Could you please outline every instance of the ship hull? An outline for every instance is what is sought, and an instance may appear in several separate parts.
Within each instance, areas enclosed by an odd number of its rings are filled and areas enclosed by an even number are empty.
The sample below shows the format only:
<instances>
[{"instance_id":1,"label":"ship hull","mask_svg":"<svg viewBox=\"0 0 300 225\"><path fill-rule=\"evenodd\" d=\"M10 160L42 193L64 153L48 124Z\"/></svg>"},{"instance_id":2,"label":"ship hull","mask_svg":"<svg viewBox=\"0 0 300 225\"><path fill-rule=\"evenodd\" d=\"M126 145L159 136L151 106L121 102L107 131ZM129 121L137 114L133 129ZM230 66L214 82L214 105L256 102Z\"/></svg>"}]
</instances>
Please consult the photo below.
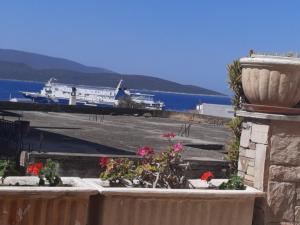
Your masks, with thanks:
<instances>
[{"instance_id":1,"label":"ship hull","mask_svg":"<svg viewBox=\"0 0 300 225\"><path fill-rule=\"evenodd\" d=\"M23 93L23 96L26 98L31 99L32 102L42 104L52 104L65 105L69 105L69 99L59 98L55 98L55 99L42 96L35 96L28 94ZM93 103L83 102L77 101L76 104L78 106L86 106L103 107L113 107L113 104L109 103Z\"/></svg>"}]
</instances>

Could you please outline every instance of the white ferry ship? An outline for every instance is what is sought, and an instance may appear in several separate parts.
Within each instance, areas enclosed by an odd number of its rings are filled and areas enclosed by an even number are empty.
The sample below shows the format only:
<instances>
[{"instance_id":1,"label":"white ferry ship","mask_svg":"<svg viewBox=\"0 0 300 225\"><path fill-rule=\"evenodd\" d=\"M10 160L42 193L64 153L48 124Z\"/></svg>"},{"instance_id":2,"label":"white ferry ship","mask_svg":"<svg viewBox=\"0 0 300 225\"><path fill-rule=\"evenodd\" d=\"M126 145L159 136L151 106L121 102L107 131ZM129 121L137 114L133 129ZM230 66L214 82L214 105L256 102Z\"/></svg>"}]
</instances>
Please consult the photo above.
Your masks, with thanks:
<instances>
[{"instance_id":1,"label":"white ferry ship","mask_svg":"<svg viewBox=\"0 0 300 225\"><path fill-rule=\"evenodd\" d=\"M154 101L154 97L153 95L137 93L130 93L130 91L123 87L123 80L120 80L116 88L106 87L97 87L78 85L72 85L57 83L55 78L51 78L45 85L40 92L22 92L23 96L30 99L34 102L40 103L55 104L83 105L91 106L104 107L117 107L120 99L125 96L130 96L131 100L138 103L143 103L147 109L155 109L162 110L164 106L164 103L159 101Z\"/></svg>"}]
</instances>

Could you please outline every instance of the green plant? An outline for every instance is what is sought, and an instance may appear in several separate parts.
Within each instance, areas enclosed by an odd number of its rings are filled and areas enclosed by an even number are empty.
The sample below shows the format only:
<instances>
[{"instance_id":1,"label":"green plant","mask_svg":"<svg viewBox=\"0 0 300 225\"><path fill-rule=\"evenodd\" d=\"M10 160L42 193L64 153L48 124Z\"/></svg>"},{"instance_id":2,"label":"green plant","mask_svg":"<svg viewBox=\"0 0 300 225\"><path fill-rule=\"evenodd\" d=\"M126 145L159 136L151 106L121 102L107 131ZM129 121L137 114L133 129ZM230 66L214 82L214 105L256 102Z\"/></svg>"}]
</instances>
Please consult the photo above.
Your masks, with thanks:
<instances>
[{"instance_id":1,"label":"green plant","mask_svg":"<svg viewBox=\"0 0 300 225\"><path fill-rule=\"evenodd\" d=\"M185 174L190 164L184 164L180 153L183 151L183 145L179 143L172 144L171 140L176 134L170 133L162 136L168 138L170 144L165 152L158 154L154 154L153 148L146 146L139 149L137 153L143 159L137 161L133 161L128 159L111 159L104 157L100 158L100 163L101 167L105 168L105 171L100 174L100 178L109 181L111 186L125 186L134 187L157 188L187 188L189 184Z\"/></svg>"},{"instance_id":2,"label":"green plant","mask_svg":"<svg viewBox=\"0 0 300 225\"><path fill-rule=\"evenodd\" d=\"M233 63L228 65L227 68L229 79L228 83L230 88L233 92L234 95L232 99L232 103L234 107L235 110L237 110L241 109L241 107L240 103L246 101L246 98L243 91L241 79L242 78L241 73L242 75L242 68L240 63L238 60L234 60Z\"/></svg>"},{"instance_id":3,"label":"green plant","mask_svg":"<svg viewBox=\"0 0 300 225\"><path fill-rule=\"evenodd\" d=\"M232 176L231 176L229 180L227 182L223 182L219 187L219 189L224 190L245 190L246 188L246 186L244 184L243 178L242 178L238 176L234 175Z\"/></svg>"},{"instance_id":4,"label":"green plant","mask_svg":"<svg viewBox=\"0 0 300 225\"><path fill-rule=\"evenodd\" d=\"M20 175L20 173L15 162L8 160L0 160L0 170L1 182L3 183L5 178L8 176L16 176Z\"/></svg>"},{"instance_id":5,"label":"green plant","mask_svg":"<svg viewBox=\"0 0 300 225\"><path fill-rule=\"evenodd\" d=\"M240 64L238 60L234 60L233 63L227 66L228 73L229 79L229 85L234 94L232 101L235 110L240 110L241 108L241 103L243 102L247 102L247 100L245 96L243 91L241 79L242 69ZM233 138L231 140L229 144L228 153L228 158L230 165L231 174L236 174L237 170L240 143L240 139L242 127L242 122L243 122L242 118L236 117L230 121L227 125L231 130L233 134ZM250 57L252 53L253 55L253 51L254 50L250 51Z\"/></svg>"},{"instance_id":6,"label":"green plant","mask_svg":"<svg viewBox=\"0 0 300 225\"><path fill-rule=\"evenodd\" d=\"M39 177L39 185L44 185L46 184L46 180L50 187L51 186L59 186L63 184L61 179L59 175L58 174L58 163L55 162L50 159L47 159L45 164L43 167L43 164L39 162L37 163L32 164L27 167L27 173L32 174Z\"/></svg>"}]
</instances>

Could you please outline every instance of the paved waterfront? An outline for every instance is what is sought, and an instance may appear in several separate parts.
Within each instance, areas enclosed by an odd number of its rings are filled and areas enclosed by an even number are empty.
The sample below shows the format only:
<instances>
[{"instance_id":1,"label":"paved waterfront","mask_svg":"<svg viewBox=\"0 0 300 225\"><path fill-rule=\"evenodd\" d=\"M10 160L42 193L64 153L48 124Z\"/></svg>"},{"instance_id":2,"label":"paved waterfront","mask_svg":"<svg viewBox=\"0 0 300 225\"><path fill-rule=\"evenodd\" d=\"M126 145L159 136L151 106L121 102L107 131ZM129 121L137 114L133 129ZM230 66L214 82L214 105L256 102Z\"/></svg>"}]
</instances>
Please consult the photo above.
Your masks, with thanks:
<instances>
[{"instance_id":1,"label":"paved waterfront","mask_svg":"<svg viewBox=\"0 0 300 225\"><path fill-rule=\"evenodd\" d=\"M23 141L30 146L33 150L45 152L61 152L84 153L96 154L100 153L109 154L127 154L134 153L137 148L146 145L152 146L157 151L162 151L167 144L166 140L160 136L162 133L171 132L178 134L186 122L165 118L151 118L128 116L112 116L108 115L95 117L95 115L80 114L33 112L22 112L14 111L23 115L23 120L29 120L31 125L31 129L28 135ZM218 144L223 145L230 139L230 133L225 127L196 123L191 125L189 136L178 136L174 139L183 143L184 145L195 146L211 144ZM186 156L204 159L206 158L223 159L223 154L219 151L205 150L192 147L187 147ZM12 116L5 119L16 120Z\"/></svg>"}]
</instances>

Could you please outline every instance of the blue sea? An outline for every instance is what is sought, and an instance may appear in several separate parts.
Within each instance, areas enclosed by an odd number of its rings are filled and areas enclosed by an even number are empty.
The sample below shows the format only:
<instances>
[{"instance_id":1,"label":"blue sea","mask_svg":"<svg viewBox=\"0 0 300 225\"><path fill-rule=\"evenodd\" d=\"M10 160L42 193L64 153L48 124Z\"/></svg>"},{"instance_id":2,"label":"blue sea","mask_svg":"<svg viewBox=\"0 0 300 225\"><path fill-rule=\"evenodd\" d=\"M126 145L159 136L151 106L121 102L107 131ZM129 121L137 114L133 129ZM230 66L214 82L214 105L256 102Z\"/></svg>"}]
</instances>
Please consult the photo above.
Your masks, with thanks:
<instances>
[{"instance_id":1,"label":"blue sea","mask_svg":"<svg viewBox=\"0 0 300 225\"><path fill-rule=\"evenodd\" d=\"M154 99L159 100L164 102L167 110L180 111L184 111L191 110L195 109L197 104L202 103L208 103L217 104L230 105L231 101L229 97L225 96L212 96L195 94L173 93L167 92L139 90L134 90L142 93L151 94L155 95ZM0 100L8 100L11 98L23 98L19 91L26 91L37 92L41 90L44 85L43 83L22 81L8 80L0 80Z\"/></svg>"}]
</instances>

